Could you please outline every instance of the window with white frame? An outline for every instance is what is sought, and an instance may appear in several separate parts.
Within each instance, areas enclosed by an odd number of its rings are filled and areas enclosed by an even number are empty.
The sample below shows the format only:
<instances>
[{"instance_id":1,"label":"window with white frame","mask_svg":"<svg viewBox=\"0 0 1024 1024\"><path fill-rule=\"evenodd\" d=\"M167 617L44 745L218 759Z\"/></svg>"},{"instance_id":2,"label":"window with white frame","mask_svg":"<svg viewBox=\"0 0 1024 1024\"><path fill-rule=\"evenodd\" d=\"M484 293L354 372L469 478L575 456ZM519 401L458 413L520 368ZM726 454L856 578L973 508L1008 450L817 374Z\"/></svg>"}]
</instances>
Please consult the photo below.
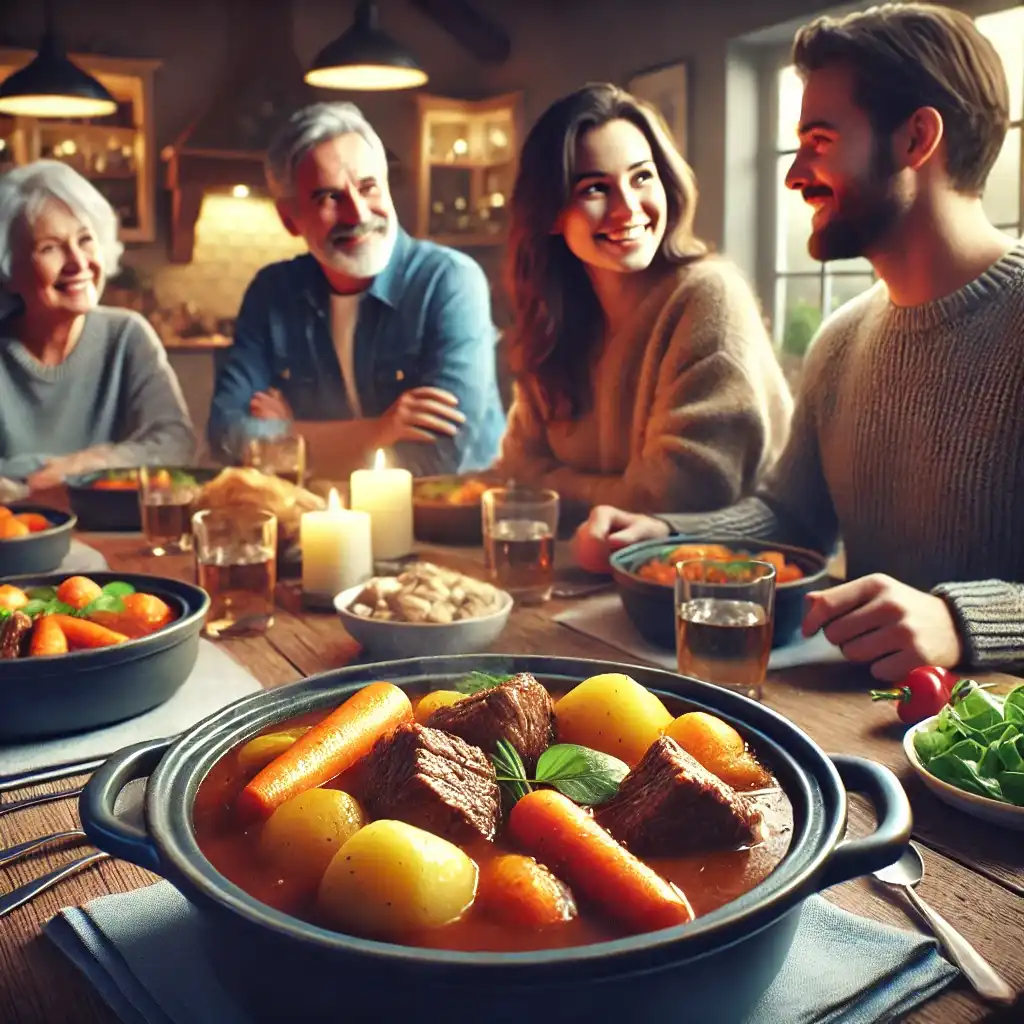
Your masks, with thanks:
<instances>
[{"instance_id":1,"label":"window with white frame","mask_svg":"<svg viewBox=\"0 0 1024 1024\"><path fill-rule=\"evenodd\" d=\"M818 263L806 251L813 211L798 192L787 189L784 182L796 149L796 131L800 112L802 84L791 64L776 72L777 120L770 142L774 153L776 207L772 305L775 341L788 361L800 359L823 318L872 285L874 278L870 264L864 259ZM1022 156L1022 115L1024 111L1024 5L978 17L975 24L992 42L1002 58L1009 82L1011 125L1003 147L989 177L983 202L987 214L998 227L1015 237L1023 236L1022 195L1024 188L1024 162Z\"/></svg>"}]
</instances>

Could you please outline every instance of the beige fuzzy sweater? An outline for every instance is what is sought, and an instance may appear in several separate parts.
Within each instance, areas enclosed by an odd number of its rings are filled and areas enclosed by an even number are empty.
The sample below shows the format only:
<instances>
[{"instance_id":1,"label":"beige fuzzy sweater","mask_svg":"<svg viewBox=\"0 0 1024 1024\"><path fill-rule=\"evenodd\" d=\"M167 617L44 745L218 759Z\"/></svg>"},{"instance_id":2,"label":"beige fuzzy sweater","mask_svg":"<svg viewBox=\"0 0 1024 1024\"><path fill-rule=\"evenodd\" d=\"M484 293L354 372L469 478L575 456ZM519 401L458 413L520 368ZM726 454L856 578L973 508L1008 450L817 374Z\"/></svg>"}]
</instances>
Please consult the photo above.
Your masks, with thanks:
<instances>
[{"instance_id":1,"label":"beige fuzzy sweater","mask_svg":"<svg viewBox=\"0 0 1024 1024\"><path fill-rule=\"evenodd\" d=\"M711 257L675 270L649 292L627 325L607 340L593 364L588 395L581 413L570 421L545 422L539 402L531 387L517 384L497 471L516 480L555 489L565 499L589 505L605 503L644 513L666 508L695 511L721 508L752 492L762 473L782 451L789 427L793 404L750 287L736 268L722 258Z\"/></svg>"},{"instance_id":2,"label":"beige fuzzy sweater","mask_svg":"<svg viewBox=\"0 0 1024 1024\"><path fill-rule=\"evenodd\" d=\"M880 571L947 600L964 641L966 665L1024 664L1024 247L1012 250L977 279L945 298L917 307L895 307L881 283L841 308L822 328L809 353L789 444L757 495L734 507L706 516L663 516L678 532L694 534L710 530L793 542L828 552L842 536L850 578Z\"/></svg>"}]
</instances>

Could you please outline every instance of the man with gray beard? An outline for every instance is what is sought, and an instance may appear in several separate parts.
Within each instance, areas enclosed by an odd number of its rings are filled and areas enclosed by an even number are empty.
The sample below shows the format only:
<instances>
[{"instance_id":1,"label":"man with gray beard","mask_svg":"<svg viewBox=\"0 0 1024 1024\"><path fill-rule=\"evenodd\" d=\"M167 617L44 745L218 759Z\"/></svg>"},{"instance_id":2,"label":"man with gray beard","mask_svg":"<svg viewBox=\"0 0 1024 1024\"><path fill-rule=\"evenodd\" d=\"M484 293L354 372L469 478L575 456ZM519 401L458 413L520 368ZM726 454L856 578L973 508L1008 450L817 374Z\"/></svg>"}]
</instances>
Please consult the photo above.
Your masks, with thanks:
<instances>
[{"instance_id":1,"label":"man with gray beard","mask_svg":"<svg viewBox=\"0 0 1024 1024\"><path fill-rule=\"evenodd\" d=\"M496 382L495 342L488 283L479 264L461 252L411 237L399 227L388 185L386 153L380 137L351 103L316 103L294 113L268 147L266 178L285 229L305 240L309 254L263 268L248 288L237 320L233 347L217 378L208 427L210 443L217 454L235 459L248 439L295 430L306 438L311 466L317 474L339 476L365 464L376 448L394 448L398 462L419 475L467 471L488 467L495 456L505 421Z\"/></svg>"}]
</instances>

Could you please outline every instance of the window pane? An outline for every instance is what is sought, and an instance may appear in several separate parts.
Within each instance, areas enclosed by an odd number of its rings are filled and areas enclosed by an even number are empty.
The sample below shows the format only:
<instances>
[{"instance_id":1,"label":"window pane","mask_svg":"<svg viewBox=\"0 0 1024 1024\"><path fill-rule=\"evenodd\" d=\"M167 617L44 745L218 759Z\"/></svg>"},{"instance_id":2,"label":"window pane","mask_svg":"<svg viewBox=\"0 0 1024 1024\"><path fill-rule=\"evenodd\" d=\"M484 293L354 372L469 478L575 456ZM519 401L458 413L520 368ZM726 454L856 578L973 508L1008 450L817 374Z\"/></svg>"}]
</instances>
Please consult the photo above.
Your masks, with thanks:
<instances>
[{"instance_id":1,"label":"window pane","mask_svg":"<svg viewBox=\"0 0 1024 1024\"><path fill-rule=\"evenodd\" d=\"M981 33L988 37L1001 57L1008 80L1010 95L1010 121L1021 118L1024 107L1024 6L1018 6L1003 11L977 18L975 23Z\"/></svg>"},{"instance_id":2,"label":"window pane","mask_svg":"<svg viewBox=\"0 0 1024 1024\"><path fill-rule=\"evenodd\" d=\"M785 177L792 162L791 155L778 158L776 193L778 198L776 271L781 272L813 272L821 267L809 254L807 248L810 233L813 209L804 201L800 192L785 188Z\"/></svg>"},{"instance_id":3,"label":"window pane","mask_svg":"<svg viewBox=\"0 0 1024 1024\"><path fill-rule=\"evenodd\" d=\"M785 353L796 356L802 356L821 321L821 276L810 276L782 276L777 279L774 325L775 339Z\"/></svg>"},{"instance_id":4,"label":"window pane","mask_svg":"<svg viewBox=\"0 0 1024 1024\"><path fill-rule=\"evenodd\" d=\"M874 283L874 279L868 275L844 276L833 276L829 275L826 280L825 287L827 298L827 306L829 313L833 312L848 301L871 287Z\"/></svg>"},{"instance_id":5,"label":"window pane","mask_svg":"<svg viewBox=\"0 0 1024 1024\"><path fill-rule=\"evenodd\" d=\"M797 144L796 130L799 122L802 101L803 85L794 67L790 65L778 71L778 106L777 149L794 149Z\"/></svg>"},{"instance_id":6,"label":"window pane","mask_svg":"<svg viewBox=\"0 0 1024 1024\"><path fill-rule=\"evenodd\" d=\"M830 261L827 265L827 272L831 274L850 273L864 274L869 275L873 274L873 269L870 263L866 258L860 257L854 259Z\"/></svg>"},{"instance_id":7,"label":"window pane","mask_svg":"<svg viewBox=\"0 0 1024 1024\"><path fill-rule=\"evenodd\" d=\"M993 222L999 224L1015 223L1019 220L1021 128L1017 127L1008 132L1002 149L990 173L986 187L983 202L985 212Z\"/></svg>"}]
</instances>

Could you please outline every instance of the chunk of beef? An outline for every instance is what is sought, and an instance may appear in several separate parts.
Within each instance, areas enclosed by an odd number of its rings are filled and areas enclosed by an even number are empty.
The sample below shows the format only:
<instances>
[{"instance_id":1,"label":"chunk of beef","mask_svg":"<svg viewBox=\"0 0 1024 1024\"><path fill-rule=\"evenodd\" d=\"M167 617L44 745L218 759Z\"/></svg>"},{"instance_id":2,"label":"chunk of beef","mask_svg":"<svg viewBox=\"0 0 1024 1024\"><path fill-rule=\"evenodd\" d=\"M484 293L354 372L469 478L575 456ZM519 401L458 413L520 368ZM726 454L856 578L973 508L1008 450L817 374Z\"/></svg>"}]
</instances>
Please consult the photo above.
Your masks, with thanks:
<instances>
[{"instance_id":1,"label":"chunk of beef","mask_svg":"<svg viewBox=\"0 0 1024 1024\"><path fill-rule=\"evenodd\" d=\"M758 841L761 815L729 786L707 770L671 738L662 737L653 743L641 760L623 780L616 797L596 809L597 821L617 839L638 855L675 856L697 851L734 848Z\"/></svg>"},{"instance_id":2,"label":"chunk of beef","mask_svg":"<svg viewBox=\"0 0 1024 1024\"><path fill-rule=\"evenodd\" d=\"M456 839L494 838L499 820L500 798L494 767L483 751L457 737L432 728L410 723L400 726L391 736L380 739L368 756L362 770L364 800L373 817L398 819L444 837Z\"/></svg>"},{"instance_id":3,"label":"chunk of beef","mask_svg":"<svg viewBox=\"0 0 1024 1024\"><path fill-rule=\"evenodd\" d=\"M26 640L32 629L33 623L32 619L20 611L14 611L11 615L0 621L0 659L16 659L22 655Z\"/></svg>"},{"instance_id":4,"label":"chunk of beef","mask_svg":"<svg viewBox=\"0 0 1024 1024\"><path fill-rule=\"evenodd\" d=\"M490 753L495 751L498 740L505 738L518 752L529 771L534 767L537 760L554 739L554 706L547 689L528 673L521 673L497 686L479 692L455 704L438 709L427 720L429 726L456 735Z\"/></svg>"}]
</instances>

